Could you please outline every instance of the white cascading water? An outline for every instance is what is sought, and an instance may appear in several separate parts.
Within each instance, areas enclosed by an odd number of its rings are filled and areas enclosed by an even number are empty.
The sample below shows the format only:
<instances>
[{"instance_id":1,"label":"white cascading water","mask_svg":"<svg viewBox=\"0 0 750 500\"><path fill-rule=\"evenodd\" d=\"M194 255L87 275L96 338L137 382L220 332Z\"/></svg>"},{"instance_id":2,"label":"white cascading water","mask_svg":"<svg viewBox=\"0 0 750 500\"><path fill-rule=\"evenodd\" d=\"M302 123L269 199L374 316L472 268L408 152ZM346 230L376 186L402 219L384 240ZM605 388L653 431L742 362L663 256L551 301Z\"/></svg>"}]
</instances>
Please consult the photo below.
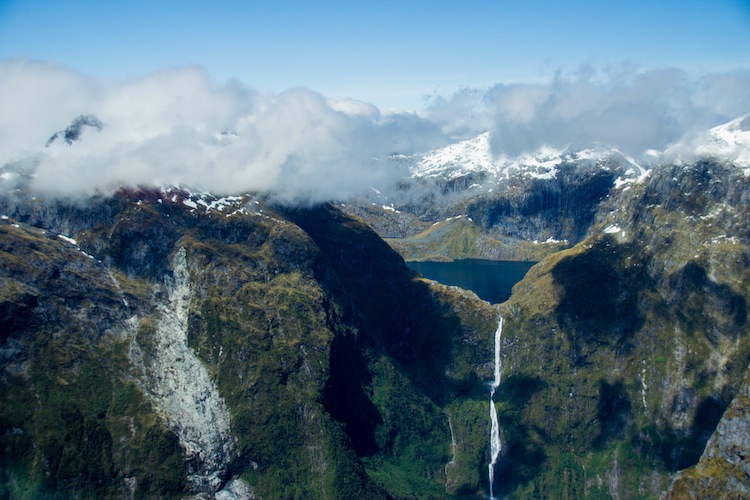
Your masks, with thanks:
<instances>
[{"instance_id":1,"label":"white cascading water","mask_svg":"<svg viewBox=\"0 0 750 500\"><path fill-rule=\"evenodd\" d=\"M491 459L488 467L489 493L490 499L494 499L494 471L497 460L502 447L499 432L499 428L496 409L494 402L494 395L501 382L501 363L500 352L503 324L503 319L500 315L494 341L494 378L491 385L490 402L490 418L491 422L490 443Z\"/></svg>"},{"instance_id":2,"label":"white cascading water","mask_svg":"<svg viewBox=\"0 0 750 500\"><path fill-rule=\"evenodd\" d=\"M446 464L444 468L446 479L446 487L449 480L449 472L451 468L456 466L456 443L454 431L451 420L450 415L446 412L448 419L449 428L451 436L451 443L452 457L450 461Z\"/></svg>"}]
</instances>

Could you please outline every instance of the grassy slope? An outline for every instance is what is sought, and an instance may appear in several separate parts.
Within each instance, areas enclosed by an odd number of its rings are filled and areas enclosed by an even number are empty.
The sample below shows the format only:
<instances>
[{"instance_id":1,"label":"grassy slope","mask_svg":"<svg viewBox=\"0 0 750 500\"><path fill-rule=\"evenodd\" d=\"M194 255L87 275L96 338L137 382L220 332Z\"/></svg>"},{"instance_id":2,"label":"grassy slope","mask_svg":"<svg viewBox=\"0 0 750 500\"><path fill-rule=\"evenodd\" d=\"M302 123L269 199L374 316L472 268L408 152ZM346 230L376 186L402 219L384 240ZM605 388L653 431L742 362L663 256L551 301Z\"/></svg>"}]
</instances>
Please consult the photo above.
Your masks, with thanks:
<instances>
[{"instance_id":1,"label":"grassy slope","mask_svg":"<svg viewBox=\"0 0 750 500\"><path fill-rule=\"evenodd\" d=\"M439 222L416 235L404 238L387 238L386 241L408 261L436 261L472 258L499 260L539 261L546 256L565 247L562 243L536 243L522 241L497 235L486 234L479 226L465 217L458 217Z\"/></svg>"}]
</instances>

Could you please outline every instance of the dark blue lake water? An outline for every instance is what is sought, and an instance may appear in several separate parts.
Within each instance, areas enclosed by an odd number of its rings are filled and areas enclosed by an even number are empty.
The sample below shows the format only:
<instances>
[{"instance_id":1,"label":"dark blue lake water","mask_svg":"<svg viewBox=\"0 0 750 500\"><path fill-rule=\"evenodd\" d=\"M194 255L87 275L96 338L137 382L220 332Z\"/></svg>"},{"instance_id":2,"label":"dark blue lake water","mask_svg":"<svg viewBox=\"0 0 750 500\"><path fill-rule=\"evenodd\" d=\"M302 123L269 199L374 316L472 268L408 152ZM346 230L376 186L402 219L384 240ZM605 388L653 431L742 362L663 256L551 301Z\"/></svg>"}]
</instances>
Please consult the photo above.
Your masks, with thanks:
<instances>
[{"instance_id":1,"label":"dark blue lake water","mask_svg":"<svg viewBox=\"0 0 750 500\"><path fill-rule=\"evenodd\" d=\"M522 279L535 262L501 261L495 261L475 259L463 259L450 262L406 262L407 266L428 278L449 286L456 286L473 291L481 298L492 303L504 302L510 297L513 286Z\"/></svg>"}]
</instances>

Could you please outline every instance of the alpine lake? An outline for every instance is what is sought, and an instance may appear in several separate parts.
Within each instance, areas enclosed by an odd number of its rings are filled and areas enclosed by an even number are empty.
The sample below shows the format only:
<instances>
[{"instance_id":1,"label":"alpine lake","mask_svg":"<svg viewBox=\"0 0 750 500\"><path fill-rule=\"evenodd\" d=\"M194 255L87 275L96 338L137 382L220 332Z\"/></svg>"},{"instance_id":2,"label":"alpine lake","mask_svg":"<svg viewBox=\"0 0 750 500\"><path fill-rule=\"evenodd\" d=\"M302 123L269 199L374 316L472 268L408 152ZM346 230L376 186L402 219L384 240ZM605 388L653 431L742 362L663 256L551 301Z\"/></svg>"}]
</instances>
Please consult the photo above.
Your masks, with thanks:
<instances>
[{"instance_id":1,"label":"alpine lake","mask_svg":"<svg viewBox=\"0 0 750 500\"><path fill-rule=\"evenodd\" d=\"M426 278L450 286L457 286L464 289L473 291L482 299L491 303L500 303L506 301L510 296L514 285L521 280L536 262L522 261L497 261L477 259L461 259L448 262L416 261L405 262L409 268L419 273Z\"/></svg>"}]
</instances>

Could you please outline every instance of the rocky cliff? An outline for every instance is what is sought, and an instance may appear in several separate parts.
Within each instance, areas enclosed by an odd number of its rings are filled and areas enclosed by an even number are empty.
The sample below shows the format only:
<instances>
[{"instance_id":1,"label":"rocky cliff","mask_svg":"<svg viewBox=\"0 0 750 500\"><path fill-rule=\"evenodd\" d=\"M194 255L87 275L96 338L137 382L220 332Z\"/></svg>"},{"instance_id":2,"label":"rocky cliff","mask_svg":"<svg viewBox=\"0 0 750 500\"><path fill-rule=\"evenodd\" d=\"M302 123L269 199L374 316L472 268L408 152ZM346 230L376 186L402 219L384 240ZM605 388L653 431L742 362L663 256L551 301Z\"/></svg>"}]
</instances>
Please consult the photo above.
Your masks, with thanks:
<instances>
[{"instance_id":1,"label":"rocky cliff","mask_svg":"<svg viewBox=\"0 0 750 500\"><path fill-rule=\"evenodd\" d=\"M699 462L694 466L679 472L670 486L669 491L661 498L745 498L750 496L750 485L748 481L750 474L750 464L747 459L750 446L750 392L746 376L746 381L725 412L710 439Z\"/></svg>"}]
</instances>

